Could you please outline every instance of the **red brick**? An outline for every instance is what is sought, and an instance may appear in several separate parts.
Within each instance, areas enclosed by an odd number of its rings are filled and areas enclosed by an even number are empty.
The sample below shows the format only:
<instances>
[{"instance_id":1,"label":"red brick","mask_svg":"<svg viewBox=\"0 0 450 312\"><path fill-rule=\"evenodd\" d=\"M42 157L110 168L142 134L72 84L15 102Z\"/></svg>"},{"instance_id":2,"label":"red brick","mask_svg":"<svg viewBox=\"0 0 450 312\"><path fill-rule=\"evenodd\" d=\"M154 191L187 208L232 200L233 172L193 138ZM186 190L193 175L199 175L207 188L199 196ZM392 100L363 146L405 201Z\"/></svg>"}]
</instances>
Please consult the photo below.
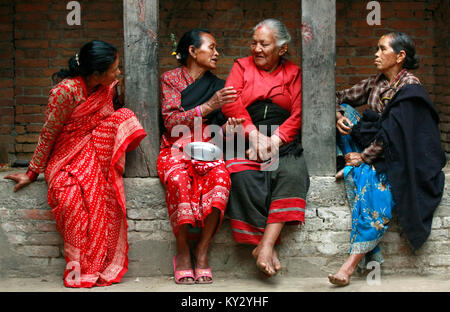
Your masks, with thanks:
<instances>
[{"instance_id":1,"label":"red brick","mask_svg":"<svg viewBox=\"0 0 450 312\"><path fill-rule=\"evenodd\" d=\"M86 27L89 29L115 29L122 28L123 26L123 22L121 21L95 21L90 22L87 22L87 23Z\"/></svg>"},{"instance_id":2,"label":"red brick","mask_svg":"<svg viewBox=\"0 0 450 312\"><path fill-rule=\"evenodd\" d=\"M15 44L18 49L23 48L40 48L44 49L48 48L48 41L46 40L16 40L16 42Z\"/></svg>"},{"instance_id":3,"label":"red brick","mask_svg":"<svg viewBox=\"0 0 450 312\"><path fill-rule=\"evenodd\" d=\"M41 124L45 122L45 115L41 114L37 115L16 115L15 118L16 122L19 123L41 123ZM13 120L9 121L12 122L12 121Z\"/></svg>"},{"instance_id":4,"label":"red brick","mask_svg":"<svg viewBox=\"0 0 450 312\"><path fill-rule=\"evenodd\" d=\"M42 125L29 124L26 126L27 132L32 133L40 132L42 128Z\"/></svg>"},{"instance_id":5,"label":"red brick","mask_svg":"<svg viewBox=\"0 0 450 312\"><path fill-rule=\"evenodd\" d=\"M56 224L54 223L48 223L38 222L40 223L36 223L36 230L42 232L57 232Z\"/></svg>"},{"instance_id":6,"label":"red brick","mask_svg":"<svg viewBox=\"0 0 450 312\"><path fill-rule=\"evenodd\" d=\"M368 38L357 38L353 37L355 38L349 38L348 41L349 46L364 47L375 47L377 44L378 39Z\"/></svg>"},{"instance_id":7,"label":"red brick","mask_svg":"<svg viewBox=\"0 0 450 312\"><path fill-rule=\"evenodd\" d=\"M425 28L423 23L420 23L416 21L408 21L404 20L402 21L390 21L388 24L389 27L398 31L402 31L409 32L412 30L410 29L418 29Z\"/></svg>"},{"instance_id":8,"label":"red brick","mask_svg":"<svg viewBox=\"0 0 450 312\"><path fill-rule=\"evenodd\" d=\"M36 209L23 209L25 210L21 210L20 213L24 218L34 220L53 220L53 217L50 210Z\"/></svg>"},{"instance_id":9,"label":"red brick","mask_svg":"<svg viewBox=\"0 0 450 312\"><path fill-rule=\"evenodd\" d=\"M48 10L48 4L32 3L34 4L22 4L18 3L20 4L16 4L16 8L15 8L17 13L28 12L35 12L37 11L44 12Z\"/></svg>"},{"instance_id":10,"label":"red brick","mask_svg":"<svg viewBox=\"0 0 450 312\"><path fill-rule=\"evenodd\" d=\"M5 99L12 98L14 96L14 92L12 88L3 88L5 89L0 89L0 99L4 99L7 98Z\"/></svg>"},{"instance_id":11,"label":"red brick","mask_svg":"<svg viewBox=\"0 0 450 312\"><path fill-rule=\"evenodd\" d=\"M34 143L38 141L39 135L33 134L27 134L25 135L20 135L16 136L16 142L19 143Z\"/></svg>"},{"instance_id":12,"label":"red brick","mask_svg":"<svg viewBox=\"0 0 450 312\"><path fill-rule=\"evenodd\" d=\"M17 78L16 81L16 86L21 87L19 86L36 87L45 87L51 85L51 80L48 78Z\"/></svg>"},{"instance_id":13,"label":"red brick","mask_svg":"<svg viewBox=\"0 0 450 312\"><path fill-rule=\"evenodd\" d=\"M3 140L1 139L3 135L10 134L11 132L11 126L7 125L0 125L0 141L3 142Z\"/></svg>"},{"instance_id":14,"label":"red brick","mask_svg":"<svg viewBox=\"0 0 450 312\"><path fill-rule=\"evenodd\" d=\"M43 96L38 97L28 96L17 96L16 99L16 103L17 107L20 107L20 105L46 105L48 100L48 98Z\"/></svg>"},{"instance_id":15,"label":"red brick","mask_svg":"<svg viewBox=\"0 0 450 312\"><path fill-rule=\"evenodd\" d=\"M20 59L16 60L16 66L19 67L40 67L40 68L44 67L48 67L49 62L48 59Z\"/></svg>"},{"instance_id":16,"label":"red brick","mask_svg":"<svg viewBox=\"0 0 450 312\"><path fill-rule=\"evenodd\" d=\"M15 131L19 134L25 134L26 132L26 130L24 126L15 125L15 128L14 126Z\"/></svg>"},{"instance_id":17,"label":"red brick","mask_svg":"<svg viewBox=\"0 0 450 312\"><path fill-rule=\"evenodd\" d=\"M394 10L423 10L425 5L423 2L411 1L406 1L408 2L402 1L396 1L391 4L391 8Z\"/></svg>"},{"instance_id":18,"label":"red brick","mask_svg":"<svg viewBox=\"0 0 450 312\"><path fill-rule=\"evenodd\" d=\"M349 60L350 65L355 66L364 66L373 65L374 59L373 57L350 57Z\"/></svg>"}]
</instances>

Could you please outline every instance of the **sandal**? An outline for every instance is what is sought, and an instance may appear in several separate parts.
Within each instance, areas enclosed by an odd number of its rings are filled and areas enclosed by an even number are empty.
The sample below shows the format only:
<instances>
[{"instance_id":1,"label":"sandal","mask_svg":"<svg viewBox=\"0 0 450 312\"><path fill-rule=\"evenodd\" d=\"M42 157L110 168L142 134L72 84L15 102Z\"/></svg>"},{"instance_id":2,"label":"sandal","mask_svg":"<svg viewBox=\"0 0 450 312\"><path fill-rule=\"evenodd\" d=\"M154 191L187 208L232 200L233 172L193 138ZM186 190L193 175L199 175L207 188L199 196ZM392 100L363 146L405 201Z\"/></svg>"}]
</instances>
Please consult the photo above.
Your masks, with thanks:
<instances>
[{"instance_id":1,"label":"sandal","mask_svg":"<svg viewBox=\"0 0 450 312\"><path fill-rule=\"evenodd\" d=\"M182 270L177 270L176 267L176 254L173 258L173 262L174 272L175 283L178 284L190 285L195 283L195 279L193 270L192 269ZM192 281L180 281L185 278L192 278Z\"/></svg>"},{"instance_id":2,"label":"sandal","mask_svg":"<svg viewBox=\"0 0 450 312\"><path fill-rule=\"evenodd\" d=\"M211 268L202 269L198 268L195 268L195 283L200 284L209 284L213 283L213 279L212 272ZM199 279L203 277L209 277L210 279L211 280L206 280L200 281Z\"/></svg>"}]
</instances>

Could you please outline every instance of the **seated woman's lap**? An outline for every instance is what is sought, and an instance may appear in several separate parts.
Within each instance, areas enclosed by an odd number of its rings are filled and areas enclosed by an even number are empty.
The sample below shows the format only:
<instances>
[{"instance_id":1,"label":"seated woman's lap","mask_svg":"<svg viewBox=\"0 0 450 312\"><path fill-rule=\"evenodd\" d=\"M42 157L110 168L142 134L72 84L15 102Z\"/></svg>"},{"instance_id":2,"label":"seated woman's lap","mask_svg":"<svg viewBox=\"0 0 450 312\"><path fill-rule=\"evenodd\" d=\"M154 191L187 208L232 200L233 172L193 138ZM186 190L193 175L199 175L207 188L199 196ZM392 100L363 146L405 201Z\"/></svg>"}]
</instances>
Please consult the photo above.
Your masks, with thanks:
<instances>
[{"instance_id":1,"label":"seated woman's lap","mask_svg":"<svg viewBox=\"0 0 450 312\"><path fill-rule=\"evenodd\" d=\"M273 202L287 199L291 200L289 204L293 204L300 209L304 209L306 194L309 188L309 178L305 162L303 156L296 156L288 155L280 158L278 168L272 171L264 171L248 170L231 174L232 189L228 207L228 212L231 219L250 220L255 227L264 227L267 222L271 223L271 218L268 219ZM297 216L293 216L293 220L284 220L281 222L297 221ZM283 217L291 218L285 214ZM281 203L282 207L285 204Z\"/></svg>"}]
</instances>

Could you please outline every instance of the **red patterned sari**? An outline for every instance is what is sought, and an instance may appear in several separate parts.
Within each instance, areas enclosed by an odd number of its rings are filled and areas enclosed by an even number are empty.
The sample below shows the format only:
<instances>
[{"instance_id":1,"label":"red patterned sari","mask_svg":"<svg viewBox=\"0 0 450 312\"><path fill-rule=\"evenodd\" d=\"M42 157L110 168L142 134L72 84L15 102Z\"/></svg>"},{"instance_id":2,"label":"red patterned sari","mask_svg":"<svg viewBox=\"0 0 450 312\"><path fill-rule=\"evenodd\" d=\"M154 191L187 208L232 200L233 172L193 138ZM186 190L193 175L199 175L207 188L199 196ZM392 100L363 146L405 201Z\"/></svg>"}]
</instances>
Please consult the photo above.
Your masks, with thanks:
<instances>
[{"instance_id":1,"label":"red patterned sari","mask_svg":"<svg viewBox=\"0 0 450 312\"><path fill-rule=\"evenodd\" d=\"M64 276L64 282L67 287L81 287L104 286L119 282L127 270L128 260L127 224L125 206L125 196L122 177L125 163L125 152L135 149L146 134L133 112L125 108L114 111L112 99L115 82L108 87L101 87L85 99L86 90L81 78L66 79L51 91L46 123L42 131L38 146L29 167L34 172L42 172L45 168L45 175L48 185L48 201L55 219L57 228L64 240L64 254L67 264ZM50 129L48 124L55 124ZM60 118L55 121L55 116Z\"/></svg>"},{"instance_id":2,"label":"red patterned sari","mask_svg":"<svg viewBox=\"0 0 450 312\"><path fill-rule=\"evenodd\" d=\"M178 235L179 227L184 224L192 225L188 238L194 240L199 237L198 229L203 228L206 217L216 208L220 211L220 219L216 231L221 225L228 200L231 184L229 175L223 160L204 162L187 159L182 151L185 144L195 140L210 141L211 138L207 130L205 120L201 123L200 138L195 138L194 132L195 118L202 118L196 107L186 110L182 105L182 96L188 87L194 88L194 102L198 102L198 90L199 86L190 75L186 67L182 66L166 72L161 77L161 106L165 129L161 139L161 148L157 163L158 174L166 189L166 201L170 220L174 235ZM190 135L178 136L171 136L172 129L178 125L187 126L190 130ZM214 78L210 75L204 76L205 80Z\"/></svg>"}]
</instances>

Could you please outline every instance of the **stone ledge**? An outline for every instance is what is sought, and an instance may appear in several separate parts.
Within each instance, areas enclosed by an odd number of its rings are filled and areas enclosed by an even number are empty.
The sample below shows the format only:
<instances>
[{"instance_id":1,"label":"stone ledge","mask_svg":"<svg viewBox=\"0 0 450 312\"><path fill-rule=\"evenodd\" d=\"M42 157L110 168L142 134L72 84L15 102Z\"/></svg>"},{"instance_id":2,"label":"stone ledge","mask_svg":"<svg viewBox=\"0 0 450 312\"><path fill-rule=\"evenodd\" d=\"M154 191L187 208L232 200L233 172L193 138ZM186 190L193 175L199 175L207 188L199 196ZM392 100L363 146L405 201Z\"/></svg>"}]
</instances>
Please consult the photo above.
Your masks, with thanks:
<instances>
[{"instance_id":1,"label":"stone ledge","mask_svg":"<svg viewBox=\"0 0 450 312\"><path fill-rule=\"evenodd\" d=\"M46 184L42 177L27 188L16 193L12 191L13 183L3 179L7 172L0 172L0 220L0 276L29 277L51 274L61 275L65 266L65 261L62 255L62 240L57 231L46 199L47 189ZM308 277L318 277L337 270L348 255L351 223L350 212L346 200L342 182L336 182L333 177L312 177L310 190L307 197L306 223L302 226L287 226L282 233L282 241L279 252L283 267L282 274L293 274ZM169 223L162 184L155 178L126 178L125 182L129 243L129 270L126 276L152 276L172 274L172 257L175 252L175 240ZM386 261L383 267L383 274L403 273L418 274L450 274L450 193L446 184L444 196L434 216L432 232L428 240L416 255L412 255L405 238L401 236L395 215L388 231L380 244ZM250 254L253 247L235 243L232 238L229 220L225 218L224 223L213 240L210 256L210 262L217 276L233 275L241 277L258 274ZM446 179L450 178L450 173L446 170Z\"/></svg>"}]
</instances>

